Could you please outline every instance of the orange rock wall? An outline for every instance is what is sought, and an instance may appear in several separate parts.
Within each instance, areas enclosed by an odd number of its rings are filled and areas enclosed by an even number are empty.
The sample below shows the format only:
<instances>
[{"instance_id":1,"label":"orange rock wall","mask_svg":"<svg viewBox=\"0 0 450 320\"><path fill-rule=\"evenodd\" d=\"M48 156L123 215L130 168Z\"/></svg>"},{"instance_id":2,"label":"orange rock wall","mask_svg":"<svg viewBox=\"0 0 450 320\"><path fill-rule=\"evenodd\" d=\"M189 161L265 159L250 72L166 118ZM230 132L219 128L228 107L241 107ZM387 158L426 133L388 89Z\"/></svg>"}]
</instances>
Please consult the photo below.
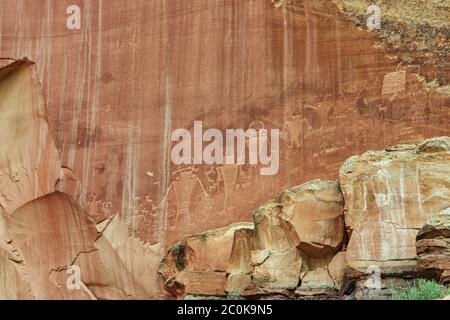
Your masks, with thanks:
<instances>
[{"instance_id":1,"label":"orange rock wall","mask_svg":"<svg viewBox=\"0 0 450 320\"><path fill-rule=\"evenodd\" d=\"M449 134L449 97L426 90L411 70L380 48L375 48L376 34L357 28L343 17L332 2L308 1L279 6L268 0L196 0L184 1L168 0L96 1L66 0L2 0L0 14L0 56L14 58L27 57L35 62L46 100L50 124L62 161L63 177L57 185L58 189L71 195L98 223L117 213L120 221L136 241L165 248L186 235L240 221L251 221L251 211L281 191L312 179L336 179L341 163L352 155L398 143ZM255 166L177 166L170 163L170 133L177 128L192 129L195 120L202 120L205 128L273 128L281 131L280 171L275 176L261 176ZM387 94L385 75L400 70L405 71L404 88L393 94ZM81 7L81 30L68 30L66 9L72 3ZM155 248L155 263L161 255ZM139 263L127 262L138 270Z\"/></svg>"}]
</instances>

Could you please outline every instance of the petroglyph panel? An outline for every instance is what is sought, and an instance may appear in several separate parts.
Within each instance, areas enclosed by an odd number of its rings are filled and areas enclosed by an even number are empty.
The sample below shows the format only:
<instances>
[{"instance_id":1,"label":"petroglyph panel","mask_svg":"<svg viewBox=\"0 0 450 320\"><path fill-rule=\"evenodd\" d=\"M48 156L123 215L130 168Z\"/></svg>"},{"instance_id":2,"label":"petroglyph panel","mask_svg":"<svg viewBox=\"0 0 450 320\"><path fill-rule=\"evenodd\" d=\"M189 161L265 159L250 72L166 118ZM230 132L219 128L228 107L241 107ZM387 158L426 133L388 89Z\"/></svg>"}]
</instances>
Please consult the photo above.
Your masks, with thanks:
<instances>
[{"instance_id":1,"label":"petroglyph panel","mask_svg":"<svg viewBox=\"0 0 450 320\"><path fill-rule=\"evenodd\" d=\"M68 30L66 9L74 1L26 0L3 0L0 15L0 52L3 57L28 57L35 62L47 102L50 125L65 167L72 171L76 181L57 184L60 190L74 196L85 210L98 222L117 213L129 228L129 232L144 242L169 244L188 234L251 219L251 211L283 190L315 178L336 179L340 165L349 156L399 143L448 134L450 121L449 96L425 89L411 68L388 55L386 49L376 45L376 34L355 27L354 23L345 19L332 1L283 1L247 0L243 1L205 0L178 1L174 0L135 1L75 1L81 10L81 27ZM217 128L223 132L228 128L260 128L280 130L280 168L275 176L261 176L257 165L194 165L181 167L170 162L170 133L177 128L184 128L193 133L193 121L202 121L205 128ZM369 185L383 183L381 177L373 177ZM387 201L385 194L379 194L378 199L380 206ZM405 166L404 171L414 176L416 168Z\"/></svg>"}]
</instances>

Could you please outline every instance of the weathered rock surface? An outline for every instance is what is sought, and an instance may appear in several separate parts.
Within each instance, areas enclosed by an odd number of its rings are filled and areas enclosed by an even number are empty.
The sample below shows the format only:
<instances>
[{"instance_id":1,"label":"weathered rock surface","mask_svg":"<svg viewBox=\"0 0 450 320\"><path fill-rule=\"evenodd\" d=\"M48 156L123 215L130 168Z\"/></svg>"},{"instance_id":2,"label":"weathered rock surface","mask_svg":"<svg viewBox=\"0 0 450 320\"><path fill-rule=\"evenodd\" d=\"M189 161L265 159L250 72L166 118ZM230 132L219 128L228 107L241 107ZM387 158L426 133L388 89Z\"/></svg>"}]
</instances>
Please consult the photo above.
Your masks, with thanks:
<instances>
[{"instance_id":1,"label":"weathered rock surface","mask_svg":"<svg viewBox=\"0 0 450 320\"><path fill-rule=\"evenodd\" d=\"M0 267L0 297L7 299L108 299L148 298L158 296L156 267L160 256L159 248L143 244L129 236L127 226L116 219L98 232L94 220L68 195L55 191L57 186L77 179L70 169L61 167L61 161L49 127L43 93L38 80L34 64L26 59L16 61L2 59L0 63L0 109L2 125L0 130L4 139L1 146L0 165ZM74 288L68 284L69 278L78 283ZM142 274L140 281L134 279L137 274ZM110 225L115 230L107 230Z\"/></svg>"},{"instance_id":2,"label":"weathered rock surface","mask_svg":"<svg viewBox=\"0 0 450 320\"><path fill-rule=\"evenodd\" d=\"M347 212L345 216L346 224L351 235L347 250L347 260L350 266L362 271L373 264L380 266L384 272L402 272L415 269L416 261L415 236L424 223L436 213L450 206L450 137L441 137L428 140L421 143L397 145L382 151L370 151L358 156L350 157L343 165L340 171L340 181L345 200Z\"/></svg>"},{"instance_id":3,"label":"weathered rock surface","mask_svg":"<svg viewBox=\"0 0 450 320\"><path fill-rule=\"evenodd\" d=\"M255 250L252 254L253 263L255 267L255 282L261 285L277 288L295 289L298 285L301 269L308 270L308 262L303 263L303 259L316 258L322 258L331 260L334 254L340 250L346 238L344 220L344 210L343 197L337 181L314 180L294 188L287 190L254 211L253 215L255 226Z\"/></svg>"},{"instance_id":4,"label":"weathered rock surface","mask_svg":"<svg viewBox=\"0 0 450 320\"><path fill-rule=\"evenodd\" d=\"M294 247L289 249L279 250L275 249L267 251L267 258L263 260L258 259L252 261L255 267L255 270L253 276L254 281L257 285L271 288L282 289L295 289L299 284L302 265L302 258L297 248ZM255 254L260 255L258 251Z\"/></svg>"},{"instance_id":5,"label":"weathered rock surface","mask_svg":"<svg viewBox=\"0 0 450 320\"><path fill-rule=\"evenodd\" d=\"M5 243L0 244L0 300L15 300L30 299L33 297L30 293L29 287L25 280L22 276L17 269L15 264L22 262L19 260L17 260L15 256L4 249Z\"/></svg>"},{"instance_id":6,"label":"weathered rock surface","mask_svg":"<svg viewBox=\"0 0 450 320\"><path fill-rule=\"evenodd\" d=\"M240 292L248 286L253 268L251 264L251 252L253 248L253 225L249 223L239 223L226 227L207 231L203 233L190 236L172 246L160 264L158 272L163 278L165 289L180 299L188 295L223 296L228 292Z\"/></svg>"},{"instance_id":7,"label":"weathered rock surface","mask_svg":"<svg viewBox=\"0 0 450 320\"><path fill-rule=\"evenodd\" d=\"M256 249L285 249L291 247L297 247L310 256L320 258L332 255L338 251L345 240L344 209L343 197L337 181L314 180L283 192L275 199L271 200L254 211L253 216L255 227Z\"/></svg>"},{"instance_id":8,"label":"weathered rock surface","mask_svg":"<svg viewBox=\"0 0 450 320\"><path fill-rule=\"evenodd\" d=\"M6 296L34 298L120 298L159 297L157 272L160 260L171 245L190 234L251 219L252 210L281 190L314 178L337 179L340 163L351 155L393 144L448 134L450 97L424 87L416 78L416 70L443 85L448 77L447 36L447 19L424 28L427 38L412 44L412 51L419 53L419 70L406 67L388 55L391 51L376 47L376 35L360 30L346 20L330 1L232 1L174 0L106 2L81 1L81 30L67 30L65 1L2 0L0 7L0 57L28 57L36 62L37 74L29 61L3 60L0 64L0 119L2 138L0 161L0 214L4 219L0 263L0 282ZM292 298L294 289L268 288L269 284L294 288L305 278L305 285L320 277L328 279L324 270L333 278L334 259L342 245L340 218L333 213L338 206L331 190L321 195L310 189L299 198L288 193L283 201L282 219L272 218L265 226L268 237L252 238L248 230L238 232L216 251L228 262L200 250L216 246L193 241L196 270L176 270L169 272L177 296L202 297L200 284L210 281L209 297L242 291L254 278L255 269L263 286L255 289L254 295L276 294ZM192 131L193 120L202 120L208 128L275 128L281 130L279 174L262 177L253 165L200 165L181 167L170 163L170 132L178 127ZM400 264L411 261L410 230L422 227L422 219L414 219L414 227L406 226L404 234L389 227L374 227L375 238L369 225L361 226L361 241L383 238L383 232L392 232L387 240L399 245ZM67 271L74 259L81 271L82 290L66 290ZM423 198L424 208L433 203L441 210L437 200ZM310 209L314 207L321 222L311 219ZM433 163L430 175L443 173ZM425 196L433 185L421 184ZM396 41L402 32L396 30L390 36ZM71 196L75 201L55 192L55 188ZM256 247L261 238L268 247ZM42 92L49 104L46 112ZM407 246L399 241L407 237Z\"/></svg>"},{"instance_id":9,"label":"weathered rock surface","mask_svg":"<svg viewBox=\"0 0 450 320\"><path fill-rule=\"evenodd\" d=\"M61 160L53 139L53 135L49 127L43 92L38 80L35 65L26 59L20 60L0 59L0 134L1 138L0 151L0 211L9 214L27 202L54 191L56 183L60 174Z\"/></svg>"},{"instance_id":10,"label":"weathered rock surface","mask_svg":"<svg viewBox=\"0 0 450 320\"><path fill-rule=\"evenodd\" d=\"M285 191L253 212L254 229L237 229L231 241L233 227L209 231L205 233L186 238L171 249L161 265L160 272L166 280L166 288L179 297L186 295L224 296L231 292L244 297L256 298L271 297L308 299L353 293L356 299L391 299L390 285L399 283L416 274L416 234L419 268L446 282L448 274L450 228L448 211L438 214L434 213L450 203L450 168L449 164L450 137L437 137L419 143L395 146L382 151L370 151L346 160L341 169L341 185L336 181L315 180ZM237 271L237 290L227 290L224 283L233 284L233 273ZM230 243L233 243L233 261L237 262L234 267L224 267L230 260ZM212 252L217 252L218 242L224 250L220 261ZM430 216L434 217L419 232L420 224ZM347 245L347 241L346 226L350 239Z\"/></svg>"},{"instance_id":11,"label":"weathered rock surface","mask_svg":"<svg viewBox=\"0 0 450 320\"><path fill-rule=\"evenodd\" d=\"M94 222L69 196L62 193L57 192L32 201L17 210L7 219L9 254L13 255L17 272L29 286L30 296L36 299L110 299L149 298L152 297L130 271L126 267L105 237L98 233ZM69 277L72 265L79 268L80 288L74 289L66 285Z\"/></svg>"},{"instance_id":12,"label":"weathered rock surface","mask_svg":"<svg viewBox=\"0 0 450 320\"><path fill-rule=\"evenodd\" d=\"M228 275L225 291L230 294L239 293L249 286L252 280L252 273L254 269L252 262L252 254L254 247L254 238L253 229L245 228L243 229L239 229L235 231L233 242L233 246L231 251L229 263L226 271Z\"/></svg>"},{"instance_id":13,"label":"weathered rock surface","mask_svg":"<svg viewBox=\"0 0 450 320\"><path fill-rule=\"evenodd\" d=\"M106 220L102 225L97 224L97 229L102 235L104 239L111 247L114 256L112 260L119 258L119 264L127 270L123 275L118 274L117 277L124 277L139 282L139 291L142 292L142 288L145 288L145 294L139 294L143 298L164 298L161 292L158 282L158 269L163 253L163 249L160 243L153 244L145 243L135 236L130 236L127 224L117 215L110 220Z\"/></svg>"},{"instance_id":14,"label":"weathered rock surface","mask_svg":"<svg viewBox=\"0 0 450 320\"><path fill-rule=\"evenodd\" d=\"M175 0L135 1L129 2L81 1L81 30L68 30L66 10L69 3L44 0L2 0L1 4L0 27L3 36L0 45L0 54L4 57L28 57L35 62L48 104L48 115L64 166L73 172L78 180L59 184L57 189L71 195L99 222L118 213L134 234L145 243L168 245L190 234L231 224L237 221L251 221L252 210L280 191L312 179L337 179L337 167L350 155L408 140L443 135L450 120L447 110L449 98L424 89L412 70L406 72L404 91L396 95L382 96L383 80L385 75L403 68L381 48L375 48L377 36L357 28L345 18L331 1L282 1L276 4L269 0L231 2L227 0L216 0L212 3L202 0L181 1ZM166 157L172 145L167 138L176 127L192 130L193 120L203 120L205 127L221 129L258 127L277 128L282 131L280 170L277 175L263 177L247 166L194 166L180 169ZM443 72L430 63L427 68L430 74ZM400 7L394 2L389 2L386 7ZM436 20L446 23L445 14ZM49 174L39 178L50 181ZM431 24L431 30L441 27Z\"/></svg>"},{"instance_id":15,"label":"weathered rock surface","mask_svg":"<svg viewBox=\"0 0 450 320\"><path fill-rule=\"evenodd\" d=\"M296 294L303 296L314 295L330 295L335 293L335 284L329 272L326 268L318 268L314 270L307 272L301 279L301 283L300 287L296 290Z\"/></svg>"},{"instance_id":16,"label":"weathered rock surface","mask_svg":"<svg viewBox=\"0 0 450 320\"><path fill-rule=\"evenodd\" d=\"M295 289L302 283L302 287L295 294L307 296L335 293L340 289L345 266L345 252L339 252L346 239L343 211L343 197L337 181L315 180L285 191L276 198L271 200L254 211L254 224L236 224L225 228L212 230L188 237L177 243L170 249L160 265L159 271L165 283L166 290L180 298L188 296L208 296L241 295L246 297L283 296L293 297Z\"/></svg>"},{"instance_id":17,"label":"weathered rock surface","mask_svg":"<svg viewBox=\"0 0 450 320\"><path fill-rule=\"evenodd\" d=\"M334 0L344 15L354 20L357 26L365 28L369 16L373 14L372 10L367 13L369 6L376 4L380 7L381 26L377 33L391 53L398 56L404 63L409 64L412 69L420 72L427 82L433 82L434 86L446 86L445 91L449 94L450 69L447 62L450 39L448 35L450 24L450 2L446 0L442 1L403 0L393 1L382 1L376 2L369 0ZM438 73L432 70L439 70Z\"/></svg>"},{"instance_id":18,"label":"weathered rock surface","mask_svg":"<svg viewBox=\"0 0 450 320\"><path fill-rule=\"evenodd\" d=\"M444 283L450 283L450 208L447 209L436 214L422 227L417 235L416 240L417 255L418 259L417 263L419 271L423 276L433 278Z\"/></svg>"},{"instance_id":19,"label":"weathered rock surface","mask_svg":"<svg viewBox=\"0 0 450 320\"><path fill-rule=\"evenodd\" d=\"M344 279L344 275L345 271L348 266L348 264L346 258L346 253L345 251L341 251L336 254L328 266L328 271L333 281L335 289L340 290L342 286Z\"/></svg>"}]
</instances>

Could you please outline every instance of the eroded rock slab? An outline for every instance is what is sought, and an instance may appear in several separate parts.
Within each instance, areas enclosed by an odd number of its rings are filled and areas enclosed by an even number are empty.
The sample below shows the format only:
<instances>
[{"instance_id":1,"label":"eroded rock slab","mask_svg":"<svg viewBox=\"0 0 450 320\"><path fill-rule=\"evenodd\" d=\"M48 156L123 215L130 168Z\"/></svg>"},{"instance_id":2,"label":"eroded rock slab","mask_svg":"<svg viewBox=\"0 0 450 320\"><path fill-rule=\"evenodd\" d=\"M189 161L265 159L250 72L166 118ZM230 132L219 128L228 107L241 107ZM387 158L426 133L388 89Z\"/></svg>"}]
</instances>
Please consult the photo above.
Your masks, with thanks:
<instances>
[{"instance_id":1,"label":"eroded rock slab","mask_svg":"<svg viewBox=\"0 0 450 320\"><path fill-rule=\"evenodd\" d=\"M210 230L206 232L190 236L172 246L160 264L158 271L162 276L166 290L179 298L183 298L188 295L221 296L227 291L232 292L238 292L246 288L251 280L250 275L253 270L250 253L253 249L253 225L249 223L239 223L223 228Z\"/></svg>"},{"instance_id":2,"label":"eroded rock slab","mask_svg":"<svg viewBox=\"0 0 450 320\"><path fill-rule=\"evenodd\" d=\"M450 282L450 208L447 209L433 216L421 229L417 235L416 242L418 260L417 263L420 273L424 276L433 278L444 283Z\"/></svg>"},{"instance_id":3,"label":"eroded rock slab","mask_svg":"<svg viewBox=\"0 0 450 320\"><path fill-rule=\"evenodd\" d=\"M15 211L6 221L10 247L9 252L14 255L20 277L29 284L29 292L32 297L38 299L114 299L147 298L151 297L125 266L115 252L105 237L98 233L94 221L69 196L59 192L56 192L29 202ZM76 287L68 286L69 276L77 272L73 270L79 270L78 278L80 286Z\"/></svg>"},{"instance_id":4,"label":"eroded rock slab","mask_svg":"<svg viewBox=\"0 0 450 320\"><path fill-rule=\"evenodd\" d=\"M427 140L420 143L399 145L380 151L369 151L359 156L354 156L345 161L340 171L340 181L345 200L347 212L345 216L346 224L351 235L347 251L347 260L351 267L357 268L362 271L373 264L380 266L384 272L400 272L408 270L414 270L416 263L415 236L424 223L436 213L450 206L450 137L440 137Z\"/></svg>"},{"instance_id":5,"label":"eroded rock slab","mask_svg":"<svg viewBox=\"0 0 450 320\"><path fill-rule=\"evenodd\" d=\"M302 267L304 258L319 258L331 260L334 254L339 251L346 239L344 220L344 209L343 198L338 181L314 180L283 192L275 199L271 200L253 212L255 227L255 250L252 254L255 267L255 280L258 284L279 288L296 288L299 282L301 269L311 270L308 262Z\"/></svg>"},{"instance_id":6,"label":"eroded rock slab","mask_svg":"<svg viewBox=\"0 0 450 320\"><path fill-rule=\"evenodd\" d=\"M60 174L61 160L48 124L48 116L42 90L38 80L35 64L26 59L20 60L0 59L0 134L1 138L0 151L0 210L9 214L27 202L53 192Z\"/></svg>"}]
</instances>

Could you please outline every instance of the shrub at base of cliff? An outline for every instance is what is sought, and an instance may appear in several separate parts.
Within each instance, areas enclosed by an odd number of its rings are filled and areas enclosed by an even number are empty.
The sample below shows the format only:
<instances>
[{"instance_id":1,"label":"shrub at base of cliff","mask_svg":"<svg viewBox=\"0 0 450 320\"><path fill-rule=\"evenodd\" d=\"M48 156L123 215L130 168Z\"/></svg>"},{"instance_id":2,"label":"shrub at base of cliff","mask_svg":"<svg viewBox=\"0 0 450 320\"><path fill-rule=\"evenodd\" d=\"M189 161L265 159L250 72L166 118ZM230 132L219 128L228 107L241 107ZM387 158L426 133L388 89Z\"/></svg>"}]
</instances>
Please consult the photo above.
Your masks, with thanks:
<instances>
[{"instance_id":1,"label":"shrub at base of cliff","mask_svg":"<svg viewBox=\"0 0 450 320\"><path fill-rule=\"evenodd\" d=\"M450 295L450 288L440 284L433 280L419 279L413 281L405 288L397 289L399 288L392 288L393 296L393 300L432 300L441 299L446 296Z\"/></svg>"}]
</instances>

